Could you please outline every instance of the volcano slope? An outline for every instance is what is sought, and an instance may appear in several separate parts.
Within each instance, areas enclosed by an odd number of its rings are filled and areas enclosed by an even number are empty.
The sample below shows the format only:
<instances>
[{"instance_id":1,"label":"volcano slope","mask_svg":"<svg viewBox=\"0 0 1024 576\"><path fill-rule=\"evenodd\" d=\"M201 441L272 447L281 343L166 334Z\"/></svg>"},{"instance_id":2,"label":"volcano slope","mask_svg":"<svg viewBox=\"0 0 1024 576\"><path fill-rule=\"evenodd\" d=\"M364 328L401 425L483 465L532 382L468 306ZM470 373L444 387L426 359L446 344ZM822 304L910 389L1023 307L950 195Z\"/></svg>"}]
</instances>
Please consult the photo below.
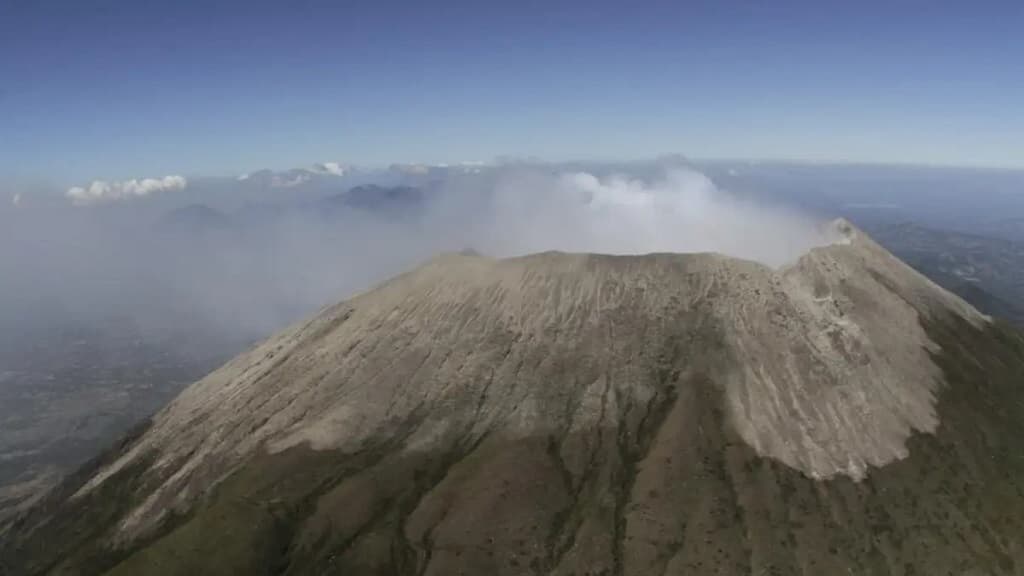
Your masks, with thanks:
<instances>
[{"instance_id":1,"label":"volcano slope","mask_svg":"<svg viewBox=\"0 0 1024 576\"><path fill-rule=\"evenodd\" d=\"M666 574L1024 574L1024 339L1012 329L991 321L900 262L846 222L838 222L836 243L815 249L781 270L713 254L612 256L547 253L506 260L446 255L286 330L195 383L148 423L3 530L0 558L3 574L431 574L661 575Z\"/></svg>"}]
</instances>

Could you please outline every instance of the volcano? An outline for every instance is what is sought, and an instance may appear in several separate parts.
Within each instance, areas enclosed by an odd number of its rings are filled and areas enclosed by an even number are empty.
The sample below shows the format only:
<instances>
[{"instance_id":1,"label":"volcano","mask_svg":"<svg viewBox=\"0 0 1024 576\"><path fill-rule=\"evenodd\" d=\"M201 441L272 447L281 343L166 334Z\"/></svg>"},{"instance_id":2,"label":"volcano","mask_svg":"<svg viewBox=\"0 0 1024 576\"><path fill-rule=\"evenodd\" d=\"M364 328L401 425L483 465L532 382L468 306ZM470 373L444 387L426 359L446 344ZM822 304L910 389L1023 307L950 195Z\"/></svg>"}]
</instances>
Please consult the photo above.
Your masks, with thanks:
<instances>
[{"instance_id":1,"label":"volcano","mask_svg":"<svg viewBox=\"0 0 1024 576\"><path fill-rule=\"evenodd\" d=\"M903 574L1021 574L1024 567L1024 338L909 268L846 221L831 224L835 243L813 249L781 269L716 254L594 255L551 252L500 260L473 254L444 255L281 332L195 383L132 435L65 482L40 503L1 529L0 574L375 574L424 575Z\"/></svg>"}]
</instances>

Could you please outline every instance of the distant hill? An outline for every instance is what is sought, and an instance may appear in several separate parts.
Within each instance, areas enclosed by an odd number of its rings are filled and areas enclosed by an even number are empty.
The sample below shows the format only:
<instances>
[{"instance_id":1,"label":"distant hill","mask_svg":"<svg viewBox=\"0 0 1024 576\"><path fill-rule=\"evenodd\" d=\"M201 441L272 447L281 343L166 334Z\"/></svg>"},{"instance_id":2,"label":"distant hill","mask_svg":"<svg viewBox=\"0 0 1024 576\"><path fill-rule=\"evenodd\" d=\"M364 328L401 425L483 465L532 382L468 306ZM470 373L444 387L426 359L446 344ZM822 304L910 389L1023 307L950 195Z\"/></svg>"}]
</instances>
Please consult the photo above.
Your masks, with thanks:
<instances>
[{"instance_id":1,"label":"distant hill","mask_svg":"<svg viewBox=\"0 0 1024 576\"><path fill-rule=\"evenodd\" d=\"M177 230L182 230L194 232L223 229L231 225L231 220L225 213L202 204L192 204L167 213L161 219L160 224L165 227Z\"/></svg>"},{"instance_id":2,"label":"distant hill","mask_svg":"<svg viewBox=\"0 0 1024 576\"><path fill-rule=\"evenodd\" d=\"M409 186L383 186L370 184L354 187L347 191L327 198L322 202L322 206L329 211L353 209L389 215L409 214L423 207L425 202L425 195L422 189Z\"/></svg>"}]
</instances>

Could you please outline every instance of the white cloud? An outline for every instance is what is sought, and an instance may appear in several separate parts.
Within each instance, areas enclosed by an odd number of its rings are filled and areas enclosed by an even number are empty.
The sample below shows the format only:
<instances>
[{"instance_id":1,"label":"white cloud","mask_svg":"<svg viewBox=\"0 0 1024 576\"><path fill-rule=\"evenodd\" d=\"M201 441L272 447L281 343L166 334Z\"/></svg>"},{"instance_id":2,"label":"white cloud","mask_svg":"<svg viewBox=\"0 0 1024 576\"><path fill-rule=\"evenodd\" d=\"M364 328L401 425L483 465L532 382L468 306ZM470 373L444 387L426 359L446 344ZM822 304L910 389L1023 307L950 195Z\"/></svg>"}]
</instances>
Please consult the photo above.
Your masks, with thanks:
<instances>
[{"instance_id":1,"label":"white cloud","mask_svg":"<svg viewBox=\"0 0 1024 576\"><path fill-rule=\"evenodd\" d=\"M111 182L99 180L94 181L86 187L71 187L65 195L76 205L85 205L124 200L132 198L147 196L154 193L183 190L187 185L187 181L184 177L176 175L171 175L161 178L150 178Z\"/></svg>"},{"instance_id":2,"label":"white cloud","mask_svg":"<svg viewBox=\"0 0 1024 576\"><path fill-rule=\"evenodd\" d=\"M21 203L22 198L20 193L18 194L14 194L11 199L12 205L16 207L20 205Z\"/></svg>"},{"instance_id":3,"label":"white cloud","mask_svg":"<svg viewBox=\"0 0 1024 576\"><path fill-rule=\"evenodd\" d=\"M319 163L313 165L312 171L319 174L327 174L337 176L342 176L347 172L347 168L339 163L335 162L325 162Z\"/></svg>"}]
</instances>

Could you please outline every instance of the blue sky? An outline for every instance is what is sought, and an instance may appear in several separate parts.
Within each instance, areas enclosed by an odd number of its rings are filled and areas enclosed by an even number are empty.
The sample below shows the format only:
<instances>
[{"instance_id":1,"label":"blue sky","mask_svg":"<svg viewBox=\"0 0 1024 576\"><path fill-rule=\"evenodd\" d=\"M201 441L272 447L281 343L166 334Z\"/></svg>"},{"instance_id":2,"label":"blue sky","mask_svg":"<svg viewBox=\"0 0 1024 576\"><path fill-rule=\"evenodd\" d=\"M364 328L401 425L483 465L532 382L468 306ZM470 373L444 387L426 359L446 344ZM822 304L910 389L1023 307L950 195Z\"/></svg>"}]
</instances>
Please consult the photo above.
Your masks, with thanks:
<instances>
[{"instance_id":1,"label":"blue sky","mask_svg":"<svg viewBox=\"0 0 1024 576\"><path fill-rule=\"evenodd\" d=\"M236 173L264 167L284 168L322 161L381 164L399 161L449 162L488 159L501 154L567 158L638 158L676 151L691 156L928 163L1024 167L1024 2L690 2L630 3L599 0L564 2L351 2L291 1L0 0L0 182L47 182L63 185L99 178Z\"/></svg>"}]
</instances>

